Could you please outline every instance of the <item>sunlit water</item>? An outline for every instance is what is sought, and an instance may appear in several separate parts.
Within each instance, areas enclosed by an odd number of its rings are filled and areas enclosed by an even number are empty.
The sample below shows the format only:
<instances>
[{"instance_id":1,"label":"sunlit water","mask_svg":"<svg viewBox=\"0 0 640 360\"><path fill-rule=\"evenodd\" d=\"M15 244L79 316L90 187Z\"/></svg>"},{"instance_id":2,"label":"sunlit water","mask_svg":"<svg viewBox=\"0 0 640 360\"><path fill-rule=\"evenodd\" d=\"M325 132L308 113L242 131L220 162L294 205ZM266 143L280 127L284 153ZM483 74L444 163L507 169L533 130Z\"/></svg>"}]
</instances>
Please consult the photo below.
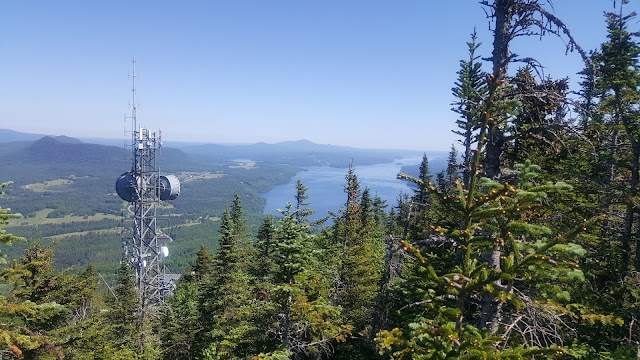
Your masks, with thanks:
<instances>
[{"instance_id":1,"label":"sunlit water","mask_svg":"<svg viewBox=\"0 0 640 360\"><path fill-rule=\"evenodd\" d=\"M299 172L289 183L278 185L269 191L261 194L267 200L264 212L278 214L277 209L284 209L287 202L295 203L295 185L298 177L308 189L307 194L309 198L310 208L317 211L311 219L316 219L326 216L329 211L336 212L346 201L347 197L344 191L345 178L348 168L340 168L316 166L306 168L306 171ZM402 194L413 194L413 189L407 181L397 180L397 175L403 165L419 165L423 157L407 157L388 163L353 167L360 183L361 189L368 187L372 196L377 196L386 201L388 211L391 207L396 205L398 196Z\"/></svg>"}]
</instances>

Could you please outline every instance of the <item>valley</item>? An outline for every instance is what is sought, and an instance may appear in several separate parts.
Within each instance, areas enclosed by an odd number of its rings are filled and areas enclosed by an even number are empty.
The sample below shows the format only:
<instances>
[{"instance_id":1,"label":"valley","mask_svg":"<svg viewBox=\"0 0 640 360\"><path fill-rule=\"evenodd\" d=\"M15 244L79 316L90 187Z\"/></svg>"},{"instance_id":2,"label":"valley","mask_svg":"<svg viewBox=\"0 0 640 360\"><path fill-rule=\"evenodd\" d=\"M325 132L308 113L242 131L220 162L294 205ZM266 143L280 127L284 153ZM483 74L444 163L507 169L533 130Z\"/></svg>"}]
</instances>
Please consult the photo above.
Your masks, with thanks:
<instances>
[{"instance_id":1,"label":"valley","mask_svg":"<svg viewBox=\"0 0 640 360\"><path fill-rule=\"evenodd\" d=\"M89 262L108 273L114 273L121 255L121 238L130 227L128 205L115 194L114 184L118 176L127 169L128 150L112 146L86 143L67 137L43 137L34 141L22 141L13 145L11 135L0 136L0 167L0 182L13 181L0 199L1 205L24 217L11 221L5 228L8 232L32 241L55 242L55 264L61 268L81 268ZM358 166L389 162L399 157L422 155L416 152L369 150L315 144L305 141L273 144L261 144L230 146L218 145L193 145L180 148L163 148L159 157L161 173L175 173L181 182L182 194L171 203L161 202L158 207L158 226L174 240L170 245L171 256L163 261L170 271L179 273L192 262L194 253L203 244L212 251L217 248L220 218L236 193L241 196L251 232L260 225L267 200L263 195L277 186L284 186L297 174L309 167L342 173L347 160ZM27 242L18 242L3 250L9 259L19 257L27 246ZM319 196L316 200L321 207L326 200ZM28 134L21 134L15 139L29 139ZM278 209L284 207L284 203L272 205ZM317 164L328 164L322 168Z\"/></svg>"}]
</instances>

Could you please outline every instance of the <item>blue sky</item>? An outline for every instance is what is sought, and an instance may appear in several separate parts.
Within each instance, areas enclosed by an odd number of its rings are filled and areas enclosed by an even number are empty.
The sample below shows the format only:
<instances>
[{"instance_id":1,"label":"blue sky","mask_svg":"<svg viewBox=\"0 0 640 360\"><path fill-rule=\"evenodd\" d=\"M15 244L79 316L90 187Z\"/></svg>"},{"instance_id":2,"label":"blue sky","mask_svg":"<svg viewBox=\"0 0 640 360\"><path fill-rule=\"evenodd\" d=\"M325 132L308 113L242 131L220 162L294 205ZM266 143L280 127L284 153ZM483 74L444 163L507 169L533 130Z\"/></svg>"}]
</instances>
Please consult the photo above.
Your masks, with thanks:
<instances>
[{"instance_id":1,"label":"blue sky","mask_svg":"<svg viewBox=\"0 0 640 360\"><path fill-rule=\"evenodd\" d=\"M424 150L447 150L457 137L451 133L456 117L450 110L451 91L460 59L467 58L466 43L475 26L483 44L478 52L485 56L490 53L492 40L485 14L477 1L378 0L328 1L271 0L201 1L30 1L4 0L0 6L0 127L26 132L73 136L126 139L124 114L130 112L131 58L136 55L138 122L148 128L162 130L164 140L227 143L273 142L306 139L318 143L370 148L390 148ZM610 0L555 0L554 13L566 23L579 43L587 50L595 48L606 39L603 11L614 10ZM582 64L577 52L566 55L560 39L517 39L512 49L518 54L538 58L547 68L545 74L577 80ZM632 2L626 9L637 10L638 2Z\"/></svg>"}]
</instances>

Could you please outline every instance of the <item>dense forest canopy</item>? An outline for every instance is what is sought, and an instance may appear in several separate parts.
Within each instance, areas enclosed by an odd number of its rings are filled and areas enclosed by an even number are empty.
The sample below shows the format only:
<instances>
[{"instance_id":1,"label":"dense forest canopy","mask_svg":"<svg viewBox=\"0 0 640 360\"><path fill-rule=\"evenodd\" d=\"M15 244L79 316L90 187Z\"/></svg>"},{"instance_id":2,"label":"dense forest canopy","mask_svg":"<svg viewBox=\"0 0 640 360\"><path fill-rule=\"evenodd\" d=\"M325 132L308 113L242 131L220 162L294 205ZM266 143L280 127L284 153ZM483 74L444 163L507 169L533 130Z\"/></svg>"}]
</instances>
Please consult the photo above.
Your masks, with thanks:
<instances>
[{"instance_id":1,"label":"dense forest canopy","mask_svg":"<svg viewBox=\"0 0 640 360\"><path fill-rule=\"evenodd\" d=\"M63 271L53 266L55 245L42 243L33 234L24 252L1 272L7 291L0 299L0 350L3 358L50 359L560 359L630 359L640 357L640 198L640 72L636 14L625 12L627 1L617 1L615 11L603 16L608 38L598 49L582 49L550 7L538 0L496 0L479 2L492 23L493 39L480 39L473 31L452 92L457 121L451 125L460 142L451 148L446 169L433 173L426 154L416 175L398 174L399 181L415 183L414 193L400 196L397 204L387 204L360 183L356 167L349 167L343 182L344 200L340 210L330 214L331 224L309 218L315 212L304 183L297 181L295 202L284 204L279 215L260 216L259 226L249 227L256 205L237 192L228 198L223 212L216 214L220 226L201 228L215 244L200 247L165 304L142 316L131 267L123 260L111 288L100 286L95 267ZM585 62L579 89L570 90L566 78L539 77L534 54L514 55L509 49L521 36L560 36L569 51L578 51ZM3 230L0 239L4 243L24 240ZM17 216L4 208L0 210L1 224Z\"/></svg>"}]
</instances>

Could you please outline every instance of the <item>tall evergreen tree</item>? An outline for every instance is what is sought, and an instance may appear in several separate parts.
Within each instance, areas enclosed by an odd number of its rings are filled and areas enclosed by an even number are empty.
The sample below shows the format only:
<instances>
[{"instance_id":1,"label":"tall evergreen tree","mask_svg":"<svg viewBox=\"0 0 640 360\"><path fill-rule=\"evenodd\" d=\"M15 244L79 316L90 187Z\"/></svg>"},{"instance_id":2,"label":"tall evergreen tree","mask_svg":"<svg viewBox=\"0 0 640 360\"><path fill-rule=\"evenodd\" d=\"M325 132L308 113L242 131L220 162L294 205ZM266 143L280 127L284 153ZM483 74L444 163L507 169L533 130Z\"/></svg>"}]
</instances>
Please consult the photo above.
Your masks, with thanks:
<instances>
[{"instance_id":1,"label":"tall evergreen tree","mask_svg":"<svg viewBox=\"0 0 640 360\"><path fill-rule=\"evenodd\" d=\"M452 145L448 156L447 166L446 170L447 184L447 188L451 189L455 188L455 184L459 181L460 174L459 173L458 154L457 150L454 145Z\"/></svg>"},{"instance_id":2,"label":"tall evergreen tree","mask_svg":"<svg viewBox=\"0 0 640 360\"><path fill-rule=\"evenodd\" d=\"M627 15L608 13L607 18L608 41L602 45L599 57L599 76L596 84L602 95L600 111L609 115L605 118L611 130L612 141L610 146L615 146L611 152L614 156L614 162L610 168L614 172L610 175L614 179L622 176L625 180L628 194L627 200L624 204L624 220L621 237L622 245L622 258L621 269L624 274L631 261L632 240L636 209L633 201L638 194L638 186L640 182L640 121L637 105L640 101L640 67L637 59L640 54L640 46L633 39L637 34L630 32L627 28L627 23L635 17L635 12ZM640 256L636 256L635 266L640 268ZM621 175L622 171L628 171L630 176ZM640 246L636 246L637 255L640 255ZM620 146L619 141L625 142L626 146Z\"/></svg>"},{"instance_id":3,"label":"tall evergreen tree","mask_svg":"<svg viewBox=\"0 0 640 360\"><path fill-rule=\"evenodd\" d=\"M519 289L527 289L543 283L538 277L551 276L555 279L580 278L582 273L575 269L575 261L582 252L580 247L572 242L578 233L595 221L587 222L562 235L544 225L543 214L537 209L549 192L566 190L570 187L563 183L539 185L533 180L539 173L540 168L529 162L516 166L520 176L515 186L505 183L501 184L488 178L480 178L478 174L479 157L474 157L468 191L459 182L455 194L441 193L437 187L430 185L429 190L439 195L443 204L448 204L453 212L449 220L440 225L432 227L433 236L425 241L402 243L403 249L413 260L415 269L404 291L416 297L400 309L408 311L409 319L399 322L404 326L380 332L378 339L380 347L395 358L452 358L457 357L498 358L546 356L558 353L558 348L540 343L526 331L519 332L519 339L511 341L510 329L520 325L521 317L511 315L524 306L535 307ZM496 103L493 99L500 85L499 73L489 77L489 97L483 101L484 111L476 152L482 154L486 141L485 135L493 119ZM423 253L423 244L438 241L451 247L457 254L443 266L436 253ZM553 288L536 288L537 291L551 293L551 303L566 297L563 287L559 285ZM484 259L496 249L501 255L496 266ZM483 303L478 303L478 299L491 299L496 312L487 312ZM511 324L501 336L497 336L502 322ZM536 276L536 282L532 284L526 280ZM561 341L564 337L556 336L554 341ZM401 174L403 178L420 181Z\"/></svg>"},{"instance_id":4,"label":"tall evergreen tree","mask_svg":"<svg viewBox=\"0 0 640 360\"><path fill-rule=\"evenodd\" d=\"M357 353L364 357L374 347L369 344L372 337L373 313L375 307L374 298L379 286L383 264L382 257L382 237L380 233L370 232L363 221L363 192L354 169L350 167L345 177L344 191L347 195L347 199L339 217L334 218L333 233L335 237L334 243L340 247L337 259L337 272L335 276L335 291L336 304L342 307L342 313L346 323L353 326L354 331L363 335L338 349L338 357L343 358L352 358Z\"/></svg>"},{"instance_id":5,"label":"tall evergreen tree","mask_svg":"<svg viewBox=\"0 0 640 360\"><path fill-rule=\"evenodd\" d=\"M307 194L308 189L300 179L297 179L296 184L295 204L296 220L301 223L304 222L309 222L308 218L317 211L307 208L311 204L307 201L309 197Z\"/></svg>"},{"instance_id":6,"label":"tall evergreen tree","mask_svg":"<svg viewBox=\"0 0 640 360\"><path fill-rule=\"evenodd\" d=\"M202 244L197 254L194 266L188 268L185 274L180 278L173 293L167 300L169 307L165 308L162 314L162 325L159 333L163 346L163 359L168 360L191 359L198 359L202 357L202 339L207 330L204 325L203 316L201 312L201 304L204 292L210 284L214 270L214 259Z\"/></svg>"},{"instance_id":7,"label":"tall evergreen tree","mask_svg":"<svg viewBox=\"0 0 640 360\"><path fill-rule=\"evenodd\" d=\"M637 285L639 277L636 271L640 262L637 236L638 220L636 196L637 198L639 155L638 148L640 120L638 110L640 77L638 58L640 51L636 32L628 30L636 14L623 15L626 1L620 1L618 13L606 13L607 39L592 56L595 66L593 70L588 67L582 72L588 77L583 82L582 119L585 153L594 155L581 157L574 166L586 175L579 178L585 197L591 201L582 206L587 210L608 214L599 235L585 239L583 243L590 253L590 257L583 266L589 280L589 291L584 292L583 312L601 312L604 316L595 317L599 326L593 327L592 322L578 323L581 335L598 351L615 353L618 358L639 356L640 351L634 343L639 340L633 331L638 313L637 300L640 296ZM588 338L582 334L590 330Z\"/></svg>"},{"instance_id":8,"label":"tall evergreen tree","mask_svg":"<svg viewBox=\"0 0 640 360\"><path fill-rule=\"evenodd\" d=\"M252 320L253 315L252 306L255 300L249 285L251 281L246 264L246 253L244 241L246 234L246 220L242 215L242 205L239 197L236 193L230 210L226 209L223 215L220 232L220 247L214 259L211 279L207 279L205 287L201 295L201 311L205 333L200 336L195 351L201 350L204 359L219 359L242 358L246 357L251 353L252 339L250 335L256 328Z\"/></svg>"},{"instance_id":9,"label":"tall evergreen tree","mask_svg":"<svg viewBox=\"0 0 640 360\"><path fill-rule=\"evenodd\" d=\"M191 267L187 274L185 274L185 280L200 283L202 282L204 278L211 276L214 270L214 259L207 250L202 244L196 255L195 266Z\"/></svg>"},{"instance_id":10,"label":"tall evergreen tree","mask_svg":"<svg viewBox=\"0 0 640 360\"><path fill-rule=\"evenodd\" d=\"M332 341L344 342L351 328L340 323L340 308L330 304L328 293L330 283L320 270L320 264L312 247L309 225L298 221L297 210L292 210L292 204L288 203L286 209L282 211L283 217L278 221L273 249L273 256L278 259L269 278L269 286L266 291L268 295L265 299L268 305L267 317L265 321L265 332L268 338L275 338L277 342L265 343L266 350L256 357L259 359L281 359L326 358L332 354Z\"/></svg>"},{"instance_id":11,"label":"tall evergreen tree","mask_svg":"<svg viewBox=\"0 0 640 360\"><path fill-rule=\"evenodd\" d=\"M264 218L258 230L257 238L255 247L256 253L256 258L252 263L252 270L256 279L266 282L273 272L273 269L276 264L275 252L277 229L275 216L272 214L267 214Z\"/></svg>"},{"instance_id":12,"label":"tall evergreen tree","mask_svg":"<svg viewBox=\"0 0 640 360\"><path fill-rule=\"evenodd\" d=\"M140 311L140 302L139 295L135 288L135 280L132 268L129 266L128 262L122 261L117 274L116 286L113 290L115 295L109 301L109 306L108 321L111 326L113 336L112 340L119 348L128 353L135 353L141 351L143 347L141 340L142 326L142 321Z\"/></svg>"},{"instance_id":13,"label":"tall evergreen tree","mask_svg":"<svg viewBox=\"0 0 640 360\"><path fill-rule=\"evenodd\" d=\"M462 172L463 184L468 184L470 177L470 170L473 154L473 145L477 140L476 138L480 121L481 103L487 92L487 88L485 79L486 74L482 69L482 64L477 60L481 57L475 53L482 43L477 42L477 34L474 27L474 31L471 35L471 41L467 43L469 56L468 60L461 60L459 74L452 91L457 100L452 104L455 106L452 110L461 116L456 122L459 130L452 130L455 134L459 135L462 139L458 140L463 146L464 150L462 157Z\"/></svg>"}]
</instances>

